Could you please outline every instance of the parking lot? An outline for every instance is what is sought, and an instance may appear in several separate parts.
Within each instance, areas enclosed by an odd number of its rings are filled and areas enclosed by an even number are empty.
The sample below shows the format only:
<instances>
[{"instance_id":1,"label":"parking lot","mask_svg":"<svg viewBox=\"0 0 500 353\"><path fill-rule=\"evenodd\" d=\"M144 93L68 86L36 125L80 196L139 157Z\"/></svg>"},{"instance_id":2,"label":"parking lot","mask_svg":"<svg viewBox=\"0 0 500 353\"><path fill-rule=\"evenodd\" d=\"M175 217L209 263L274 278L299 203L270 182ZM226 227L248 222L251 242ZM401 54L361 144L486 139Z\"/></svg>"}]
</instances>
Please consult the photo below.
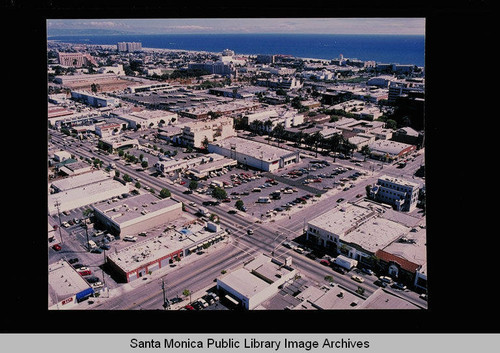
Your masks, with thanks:
<instances>
[{"instance_id":1,"label":"parking lot","mask_svg":"<svg viewBox=\"0 0 500 353\"><path fill-rule=\"evenodd\" d=\"M244 212L262 220L272 220L278 217L289 217L296 211L313 204L325 194L331 195L338 192L352 188L357 181L365 176L368 172L349 166L345 167L338 163L319 161L315 159L305 158L301 163L284 169L277 175L265 172L248 170L240 168L229 168L220 172L212 173L207 180L199 182L195 193L211 196L214 187L220 186L227 192L227 198L220 201L230 207L230 212L235 213L243 211L236 209L235 205L238 200L242 200L244 207ZM189 179L183 178L181 183L187 187Z\"/></svg>"}]
</instances>

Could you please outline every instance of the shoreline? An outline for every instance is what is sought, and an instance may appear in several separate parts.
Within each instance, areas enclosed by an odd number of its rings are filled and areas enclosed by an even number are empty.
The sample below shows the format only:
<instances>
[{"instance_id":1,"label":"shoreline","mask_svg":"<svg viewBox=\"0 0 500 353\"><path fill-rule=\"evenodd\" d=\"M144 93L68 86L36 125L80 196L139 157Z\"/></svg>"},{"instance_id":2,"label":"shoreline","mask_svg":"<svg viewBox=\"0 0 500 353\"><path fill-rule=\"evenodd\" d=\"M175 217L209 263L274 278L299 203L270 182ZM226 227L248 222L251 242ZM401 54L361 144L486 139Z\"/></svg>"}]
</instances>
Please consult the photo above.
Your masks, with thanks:
<instances>
[{"instance_id":1,"label":"shoreline","mask_svg":"<svg viewBox=\"0 0 500 353\"><path fill-rule=\"evenodd\" d=\"M203 50L177 49L161 48L142 47L141 51L150 52L161 52L165 53L180 52L185 52L193 54L207 54L220 55L222 52L215 52ZM116 49L116 44L96 44L76 43L68 42L56 39L47 39L47 43L54 42L63 44L78 45L83 45L89 47L99 47L107 49ZM301 57L289 54L268 54L271 55L278 55L288 56L306 61L321 61L328 62L340 58L325 59L327 58L317 58ZM364 62L369 61L373 61L377 64L390 64L407 66L409 65L413 65L419 68L425 68L425 64L421 66L414 64L402 64L394 62L384 62L372 60L362 60L355 58L344 58L347 59L359 60ZM235 54L236 57L240 56L243 57L255 57L261 54ZM425 53L424 55L424 61L425 59Z\"/></svg>"}]
</instances>

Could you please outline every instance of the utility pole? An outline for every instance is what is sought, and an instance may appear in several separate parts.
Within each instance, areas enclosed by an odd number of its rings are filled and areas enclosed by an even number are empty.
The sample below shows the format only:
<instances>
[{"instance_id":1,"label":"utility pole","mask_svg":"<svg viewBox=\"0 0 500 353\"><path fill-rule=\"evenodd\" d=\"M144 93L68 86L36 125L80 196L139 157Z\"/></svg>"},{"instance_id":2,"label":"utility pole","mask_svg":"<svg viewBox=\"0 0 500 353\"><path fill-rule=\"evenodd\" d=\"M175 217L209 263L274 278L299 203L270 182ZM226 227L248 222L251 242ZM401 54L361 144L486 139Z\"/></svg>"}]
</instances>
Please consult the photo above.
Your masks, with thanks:
<instances>
[{"instance_id":1,"label":"utility pole","mask_svg":"<svg viewBox=\"0 0 500 353\"><path fill-rule=\"evenodd\" d=\"M59 209L60 204L59 200L56 200L55 204L54 202L54 205L57 209L58 213L59 225L59 232L60 236L61 244L63 243L62 233L61 230L62 224L60 214L60 207Z\"/></svg>"},{"instance_id":2,"label":"utility pole","mask_svg":"<svg viewBox=\"0 0 500 353\"><path fill-rule=\"evenodd\" d=\"M164 280L162 277L162 286L161 286L163 293L163 297L164 301L163 305L164 309L165 310L171 306L167 300L166 296L166 292Z\"/></svg>"}]
</instances>

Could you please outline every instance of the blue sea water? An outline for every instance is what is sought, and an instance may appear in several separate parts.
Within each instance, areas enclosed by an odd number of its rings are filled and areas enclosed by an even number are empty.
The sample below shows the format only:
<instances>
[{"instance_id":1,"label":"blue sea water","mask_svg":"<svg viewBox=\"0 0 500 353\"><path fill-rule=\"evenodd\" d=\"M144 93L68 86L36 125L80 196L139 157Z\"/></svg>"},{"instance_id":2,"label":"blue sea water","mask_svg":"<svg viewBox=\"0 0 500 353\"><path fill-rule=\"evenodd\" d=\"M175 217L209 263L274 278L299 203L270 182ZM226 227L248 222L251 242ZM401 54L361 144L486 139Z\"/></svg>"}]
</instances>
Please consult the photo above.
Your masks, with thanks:
<instances>
[{"instance_id":1,"label":"blue sea water","mask_svg":"<svg viewBox=\"0 0 500 353\"><path fill-rule=\"evenodd\" d=\"M280 54L306 58L329 59L338 58L341 54L346 58L354 58L365 61L372 60L381 63L412 64L410 65L425 66L425 36L421 35L341 35L319 34L163 34L159 35L108 35L48 36L49 40L58 40L63 42L93 44L114 45L118 42L127 41L141 42L144 48L157 48L216 52L220 52L225 49L231 49L237 54Z\"/></svg>"}]
</instances>

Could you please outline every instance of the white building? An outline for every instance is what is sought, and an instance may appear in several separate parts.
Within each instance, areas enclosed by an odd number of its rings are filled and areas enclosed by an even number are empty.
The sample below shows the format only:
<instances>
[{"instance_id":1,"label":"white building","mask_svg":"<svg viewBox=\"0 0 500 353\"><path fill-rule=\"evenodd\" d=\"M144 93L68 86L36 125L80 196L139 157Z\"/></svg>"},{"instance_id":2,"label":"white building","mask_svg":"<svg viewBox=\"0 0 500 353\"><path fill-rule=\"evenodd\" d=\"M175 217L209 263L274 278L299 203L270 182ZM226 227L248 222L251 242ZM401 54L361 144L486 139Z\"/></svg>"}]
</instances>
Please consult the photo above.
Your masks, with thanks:
<instances>
[{"instance_id":1,"label":"white building","mask_svg":"<svg viewBox=\"0 0 500 353\"><path fill-rule=\"evenodd\" d=\"M124 199L107 201L101 202L93 205L94 213L95 217L105 225L111 233L122 236L135 234L168 222L180 216L182 212L182 203L170 198L161 199L149 193L147 193Z\"/></svg>"},{"instance_id":2,"label":"white building","mask_svg":"<svg viewBox=\"0 0 500 353\"><path fill-rule=\"evenodd\" d=\"M356 204L348 204L336 207L324 213L308 222L306 236L308 240L311 240L324 247L330 249L361 262L373 255L377 250L385 247L404 234L408 233L411 228L404 224L380 216L385 212L384 208L371 202L364 201Z\"/></svg>"},{"instance_id":3,"label":"white building","mask_svg":"<svg viewBox=\"0 0 500 353\"><path fill-rule=\"evenodd\" d=\"M371 196L378 201L394 206L397 211L405 211L412 212L416 207L420 188L419 184L402 179L384 175L379 178L377 184L373 187L372 187L370 192Z\"/></svg>"},{"instance_id":4,"label":"white building","mask_svg":"<svg viewBox=\"0 0 500 353\"><path fill-rule=\"evenodd\" d=\"M157 127L162 124L167 124L178 119L177 113L161 110L142 110L142 111L125 114L116 115L117 118L126 121L131 128L136 129L145 129L150 128Z\"/></svg>"},{"instance_id":5,"label":"white building","mask_svg":"<svg viewBox=\"0 0 500 353\"><path fill-rule=\"evenodd\" d=\"M118 181L109 178L104 180L83 185L63 191L48 195L48 211L49 215L54 215L59 212L68 211L80 207L85 206L108 199L119 196L130 191L129 185L124 185ZM87 173L75 177L80 177L92 173Z\"/></svg>"},{"instance_id":6,"label":"white building","mask_svg":"<svg viewBox=\"0 0 500 353\"><path fill-rule=\"evenodd\" d=\"M295 277L296 271L291 265L291 258L287 264L271 258L266 255L261 254L253 260L236 270L228 273L217 279L217 286L218 290L230 298L229 300L238 302L245 310L254 310L259 304L278 293L280 286L291 280Z\"/></svg>"},{"instance_id":7,"label":"white building","mask_svg":"<svg viewBox=\"0 0 500 353\"><path fill-rule=\"evenodd\" d=\"M221 141L210 143L207 150L211 153L216 153L232 159L237 160L240 164L265 171L274 171L292 164L298 163L300 160L299 152L287 150L255 141L243 139L238 137L232 137Z\"/></svg>"}]
</instances>

